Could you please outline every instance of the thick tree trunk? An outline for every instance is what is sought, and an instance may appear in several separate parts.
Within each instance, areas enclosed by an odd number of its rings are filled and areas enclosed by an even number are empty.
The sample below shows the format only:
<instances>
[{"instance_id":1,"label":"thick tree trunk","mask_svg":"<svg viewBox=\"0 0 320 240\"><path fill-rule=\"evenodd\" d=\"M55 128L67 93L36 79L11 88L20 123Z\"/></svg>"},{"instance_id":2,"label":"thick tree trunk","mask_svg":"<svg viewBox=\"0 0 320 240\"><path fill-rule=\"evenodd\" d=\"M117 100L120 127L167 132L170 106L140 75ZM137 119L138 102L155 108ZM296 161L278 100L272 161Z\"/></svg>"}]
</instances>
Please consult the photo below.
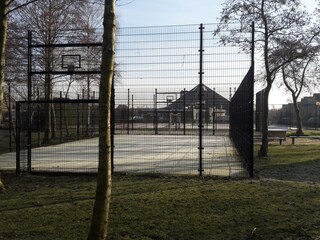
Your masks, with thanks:
<instances>
[{"instance_id":1,"label":"thick tree trunk","mask_svg":"<svg viewBox=\"0 0 320 240\"><path fill-rule=\"evenodd\" d=\"M7 13L8 9L7 8L8 0L4 0L0 1L0 52L1 50L0 57L0 124L2 121L2 113L3 99L3 85L5 78L5 57L6 41L8 22Z\"/></svg>"},{"instance_id":2,"label":"thick tree trunk","mask_svg":"<svg viewBox=\"0 0 320 240\"><path fill-rule=\"evenodd\" d=\"M7 10L8 0L3 0L1 1L0 2L0 52L0 102L0 125L2 122L2 108L4 104L3 91L3 85L5 78L5 59L6 41L8 22L7 14L8 8ZM0 191L4 190L4 186L3 184L0 175Z\"/></svg>"},{"instance_id":3,"label":"thick tree trunk","mask_svg":"<svg viewBox=\"0 0 320 240\"><path fill-rule=\"evenodd\" d=\"M262 117L262 144L259 151L258 156L261 157L266 157L268 154L268 119L269 105L268 101L269 95L271 88L271 84L268 84L265 91L263 95L264 100L263 98Z\"/></svg>"},{"instance_id":4,"label":"thick tree trunk","mask_svg":"<svg viewBox=\"0 0 320 240\"><path fill-rule=\"evenodd\" d=\"M297 98L293 96L293 102L294 108L296 115L297 125L297 129L296 134L298 135L302 135L304 134L302 124L300 111L299 107L297 103Z\"/></svg>"},{"instance_id":5,"label":"thick tree trunk","mask_svg":"<svg viewBox=\"0 0 320 240\"><path fill-rule=\"evenodd\" d=\"M87 240L103 240L107 239L107 231L109 211L111 196L112 177L111 176L111 131L111 101L112 85L114 70L114 49L116 28L115 15L115 0L105 0L104 24L104 30L102 52L101 77L100 84L99 107L99 160L97 184L95 204L94 205L92 220Z\"/></svg>"}]
</instances>

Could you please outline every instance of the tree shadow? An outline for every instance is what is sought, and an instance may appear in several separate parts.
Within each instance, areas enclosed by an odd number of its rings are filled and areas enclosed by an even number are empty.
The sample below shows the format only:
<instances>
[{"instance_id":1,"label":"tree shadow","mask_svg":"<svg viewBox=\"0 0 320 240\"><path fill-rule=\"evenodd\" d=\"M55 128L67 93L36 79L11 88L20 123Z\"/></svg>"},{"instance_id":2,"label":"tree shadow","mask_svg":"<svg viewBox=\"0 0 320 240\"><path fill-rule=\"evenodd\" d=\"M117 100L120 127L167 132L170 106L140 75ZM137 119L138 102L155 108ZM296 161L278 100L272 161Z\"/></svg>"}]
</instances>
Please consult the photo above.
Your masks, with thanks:
<instances>
[{"instance_id":1,"label":"tree shadow","mask_svg":"<svg viewBox=\"0 0 320 240\"><path fill-rule=\"evenodd\" d=\"M294 163L283 165L276 165L261 167L261 169L258 169L257 172L258 177L263 178L267 178L272 179L289 181L304 182L313 182L320 183L320 159L311 160L306 162Z\"/></svg>"}]
</instances>

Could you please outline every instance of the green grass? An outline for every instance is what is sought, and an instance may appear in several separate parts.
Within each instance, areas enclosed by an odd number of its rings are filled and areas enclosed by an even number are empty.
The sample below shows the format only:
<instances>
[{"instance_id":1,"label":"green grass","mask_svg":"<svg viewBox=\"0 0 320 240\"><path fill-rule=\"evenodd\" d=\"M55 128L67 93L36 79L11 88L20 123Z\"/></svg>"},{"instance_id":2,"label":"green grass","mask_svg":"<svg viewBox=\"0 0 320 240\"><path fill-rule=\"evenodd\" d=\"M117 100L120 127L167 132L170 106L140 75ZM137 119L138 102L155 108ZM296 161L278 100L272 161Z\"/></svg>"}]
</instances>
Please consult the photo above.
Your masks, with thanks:
<instances>
[{"instance_id":1,"label":"green grass","mask_svg":"<svg viewBox=\"0 0 320 240\"><path fill-rule=\"evenodd\" d=\"M269 145L269 155L268 159L262 158L257 158L255 162L255 168L259 176L265 178L269 178L281 180L295 181L306 182L308 181L313 182L320 182L320 144L318 140L316 144L309 145L296 143L295 145L290 144L286 145ZM257 154L258 146L255 147L256 152Z\"/></svg>"},{"instance_id":2,"label":"green grass","mask_svg":"<svg viewBox=\"0 0 320 240\"><path fill-rule=\"evenodd\" d=\"M320 183L300 183L284 181L256 180L219 180L210 178L186 177L159 177L137 176L115 176L114 181L109 230L109 239L316 239L320 234ZM89 227L95 190L95 177L72 176L50 177L27 175L17 178L11 173L5 173L3 177L7 188L6 192L0 195L0 239L52 239L85 239Z\"/></svg>"},{"instance_id":3,"label":"green grass","mask_svg":"<svg viewBox=\"0 0 320 240\"><path fill-rule=\"evenodd\" d=\"M320 144L308 145L304 144L296 145L287 144L281 145L270 145L269 152L269 158L256 158L256 178L239 180L192 177L116 175L113 179L113 188L109 229L109 240L130 240L134 239L155 240L171 240L242 239L261 239L314 240L320 238ZM53 176L49 177L32 175L26 175L16 178L12 172L3 172L3 180L7 188L5 192L0 194L0 240L26 240L85 239L89 228L95 192L95 176Z\"/></svg>"},{"instance_id":4,"label":"green grass","mask_svg":"<svg viewBox=\"0 0 320 240\"><path fill-rule=\"evenodd\" d=\"M320 136L320 130L308 129L304 129L303 131L305 135L314 136ZM290 130L292 131L289 131L287 132L287 136L296 135L296 131Z\"/></svg>"}]
</instances>

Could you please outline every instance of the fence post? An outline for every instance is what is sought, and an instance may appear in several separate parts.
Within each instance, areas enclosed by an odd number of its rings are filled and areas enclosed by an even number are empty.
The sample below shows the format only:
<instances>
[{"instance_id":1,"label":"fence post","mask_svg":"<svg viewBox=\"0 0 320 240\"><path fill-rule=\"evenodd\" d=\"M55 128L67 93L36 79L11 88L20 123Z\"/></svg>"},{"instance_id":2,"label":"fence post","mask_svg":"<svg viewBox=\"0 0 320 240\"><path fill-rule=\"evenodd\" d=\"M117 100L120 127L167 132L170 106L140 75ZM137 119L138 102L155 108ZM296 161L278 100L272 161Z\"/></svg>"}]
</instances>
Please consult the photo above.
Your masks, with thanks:
<instances>
[{"instance_id":1,"label":"fence post","mask_svg":"<svg viewBox=\"0 0 320 240\"><path fill-rule=\"evenodd\" d=\"M41 104L37 103L37 111L38 115L37 124L37 134L38 146L39 148L41 144L40 139L40 129L41 125L40 122L41 124L40 119L40 105ZM40 100L40 97L39 88L37 88L37 99Z\"/></svg>"},{"instance_id":2,"label":"fence post","mask_svg":"<svg viewBox=\"0 0 320 240\"><path fill-rule=\"evenodd\" d=\"M85 105L82 101L81 106L81 128L82 136L87 136L86 132L84 131L86 130L84 126L85 123L86 125L85 116ZM86 90L82 89L82 98L80 99L84 100L85 98L85 91Z\"/></svg>"},{"instance_id":3,"label":"fence post","mask_svg":"<svg viewBox=\"0 0 320 240\"><path fill-rule=\"evenodd\" d=\"M9 82L8 87L8 93L9 97L8 101L9 105L8 107L9 121L9 151L12 152L12 119L11 102L11 85Z\"/></svg>"},{"instance_id":4,"label":"fence post","mask_svg":"<svg viewBox=\"0 0 320 240\"><path fill-rule=\"evenodd\" d=\"M200 24L200 28L199 26L200 32L200 41L199 58L200 56L199 63L199 117L198 122L199 126L199 148L198 146L199 152L199 175L202 176L203 168L203 135L202 137L203 131L202 112L203 108L202 104L203 96L203 88L202 90L203 82L203 73L204 75L203 68L203 51L204 53L203 46L203 28L204 30L203 24Z\"/></svg>"},{"instance_id":5,"label":"fence post","mask_svg":"<svg viewBox=\"0 0 320 240\"><path fill-rule=\"evenodd\" d=\"M27 103L27 170L30 174L31 170L31 157L32 139L31 125L32 123L31 107L31 103L29 100Z\"/></svg>"},{"instance_id":6,"label":"fence post","mask_svg":"<svg viewBox=\"0 0 320 240\"><path fill-rule=\"evenodd\" d=\"M80 96L78 93L77 96L78 101L77 108L77 137L79 140L80 136L80 100L79 102L80 98Z\"/></svg>"},{"instance_id":7,"label":"fence post","mask_svg":"<svg viewBox=\"0 0 320 240\"><path fill-rule=\"evenodd\" d=\"M27 148L27 169L29 173L31 170L31 113L30 104L32 92L32 80L31 82L32 74L31 76L32 69L31 65L32 61L32 46L31 48L32 40L32 32L30 31L28 31L28 87L27 91L28 95L27 97L28 101L27 108L27 122L28 132L27 143L28 141Z\"/></svg>"},{"instance_id":8,"label":"fence post","mask_svg":"<svg viewBox=\"0 0 320 240\"><path fill-rule=\"evenodd\" d=\"M251 127L250 130L250 156L250 164L249 173L251 177L254 177L254 131L253 132L254 124L254 78L255 60L254 62L255 40L255 24L256 23L252 22L252 40L251 45L252 43L251 50L251 69L250 96L251 101L250 104L250 111L252 115L251 115L249 119L250 121L249 123Z\"/></svg>"},{"instance_id":9,"label":"fence post","mask_svg":"<svg viewBox=\"0 0 320 240\"><path fill-rule=\"evenodd\" d=\"M131 103L132 107L131 108L131 129L134 130L134 118L133 120L134 114L134 96L132 93L132 99Z\"/></svg>"},{"instance_id":10,"label":"fence post","mask_svg":"<svg viewBox=\"0 0 320 240\"><path fill-rule=\"evenodd\" d=\"M215 88L213 88L214 93L213 96L213 104L212 104L213 106L212 119L213 135L215 135L215 130L216 116L217 118L216 113L216 103L215 99L216 93Z\"/></svg>"},{"instance_id":11,"label":"fence post","mask_svg":"<svg viewBox=\"0 0 320 240\"><path fill-rule=\"evenodd\" d=\"M60 91L60 100L59 109L60 107L59 112L59 113L60 125L59 123L60 127L60 142L62 142L62 91Z\"/></svg>"},{"instance_id":12,"label":"fence post","mask_svg":"<svg viewBox=\"0 0 320 240\"><path fill-rule=\"evenodd\" d=\"M183 135L186 135L186 97L185 99L186 91L184 87L183 94Z\"/></svg>"},{"instance_id":13,"label":"fence post","mask_svg":"<svg viewBox=\"0 0 320 240\"><path fill-rule=\"evenodd\" d=\"M129 136L129 130L130 126L129 128L130 122L130 89L128 89L127 104L127 133Z\"/></svg>"},{"instance_id":14,"label":"fence post","mask_svg":"<svg viewBox=\"0 0 320 240\"><path fill-rule=\"evenodd\" d=\"M157 88L155 89L154 102L154 127L155 133L157 136L158 132L158 120L157 105Z\"/></svg>"},{"instance_id":15,"label":"fence post","mask_svg":"<svg viewBox=\"0 0 320 240\"><path fill-rule=\"evenodd\" d=\"M16 175L17 177L20 173L20 103L18 102L16 102Z\"/></svg>"}]
</instances>

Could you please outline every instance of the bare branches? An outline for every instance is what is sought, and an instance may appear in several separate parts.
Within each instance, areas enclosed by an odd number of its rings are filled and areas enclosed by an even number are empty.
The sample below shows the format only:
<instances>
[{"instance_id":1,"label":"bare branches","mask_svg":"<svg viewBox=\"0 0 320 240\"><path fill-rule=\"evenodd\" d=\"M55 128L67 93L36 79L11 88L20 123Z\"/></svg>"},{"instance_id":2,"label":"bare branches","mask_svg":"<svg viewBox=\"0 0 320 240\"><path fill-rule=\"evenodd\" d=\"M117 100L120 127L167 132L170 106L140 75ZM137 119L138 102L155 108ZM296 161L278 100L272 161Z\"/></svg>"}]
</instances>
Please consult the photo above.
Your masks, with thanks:
<instances>
[{"instance_id":1,"label":"bare branches","mask_svg":"<svg viewBox=\"0 0 320 240\"><path fill-rule=\"evenodd\" d=\"M230 29L230 25L236 22L239 23L238 27L238 35L242 30L243 26L249 26L253 20L257 30L255 34L256 47L256 51L260 54L263 63L259 66L264 73L264 80L266 83L266 91L264 91L264 112L262 127L263 134L262 145L259 152L259 156L267 156L268 150L268 103L269 93L274 82L280 70L291 62L302 57L305 50L299 43L303 32L310 23L310 18L308 14L301 9L301 4L300 0L292 0L288 1L284 0L227 0L224 5L220 20L219 28L215 31L215 35L221 34L224 29ZM222 36L221 40L227 43L236 40L237 34L230 34ZM250 47L245 42L241 42L242 47Z\"/></svg>"},{"instance_id":2,"label":"bare branches","mask_svg":"<svg viewBox=\"0 0 320 240\"><path fill-rule=\"evenodd\" d=\"M6 13L7 15L16 10L26 6L35 2L39 0L31 0L29 1L25 1L27 2L18 5L7 11L9 12ZM11 0L8 4L8 6L14 2L15 2L15 0Z\"/></svg>"},{"instance_id":3,"label":"bare branches","mask_svg":"<svg viewBox=\"0 0 320 240\"><path fill-rule=\"evenodd\" d=\"M131 0L126 3L121 4L117 4L117 6L125 6L130 4L134 2L136 0ZM115 1L118 2L119 2L119 0Z\"/></svg>"}]
</instances>

